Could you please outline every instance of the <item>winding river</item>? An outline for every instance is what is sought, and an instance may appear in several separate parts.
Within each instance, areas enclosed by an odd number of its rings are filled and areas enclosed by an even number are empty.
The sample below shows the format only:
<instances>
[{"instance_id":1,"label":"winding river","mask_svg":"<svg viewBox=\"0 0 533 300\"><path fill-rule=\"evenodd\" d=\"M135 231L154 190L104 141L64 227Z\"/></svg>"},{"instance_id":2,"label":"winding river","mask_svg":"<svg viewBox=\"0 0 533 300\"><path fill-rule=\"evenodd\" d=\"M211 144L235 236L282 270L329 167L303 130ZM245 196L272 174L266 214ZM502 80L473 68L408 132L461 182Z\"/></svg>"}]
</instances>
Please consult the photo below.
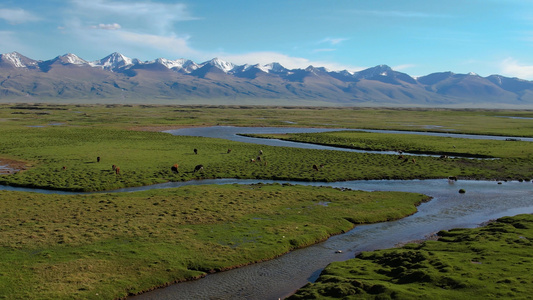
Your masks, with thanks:
<instances>
[{"instance_id":1,"label":"winding river","mask_svg":"<svg viewBox=\"0 0 533 300\"><path fill-rule=\"evenodd\" d=\"M285 297L309 282L313 282L330 262L348 260L359 252L393 247L400 243L427 238L439 231L459 227L471 228L493 219L525 213L533 213L533 184L526 182L506 182L499 184L493 181L460 181L451 183L443 180L381 181L352 181L327 183L305 182L288 182L298 184L339 187L370 191L402 191L422 193L433 197L432 201L420 205L416 214L397 221L358 226L347 233L332 237L323 243L291 252L276 259L232 270L209 275L199 280L181 283L133 297L135 299L277 299ZM316 132L334 131L339 129L279 128L264 128L217 126L218 127L189 128L167 131L172 134L222 138L242 142L279 146L349 151L354 150L269 139L267 140L241 136L237 134L250 133ZM273 183L268 180L244 180L222 179L220 180L204 180L200 184L263 183ZM435 135L465 138L505 139L507 137L499 137L443 133ZM198 184L198 182L164 184L161 188L186 184ZM459 194L458 189L466 189L466 194ZM533 139L521 139L529 141Z\"/></svg>"},{"instance_id":2,"label":"winding river","mask_svg":"<svg viewBox=\"0 0 533 300\"><path fill-rule=\"evenodd\" d=\"M334 236L322 243L294 251L275 259L232 270L208 275L200 280L181 283L132 297L130 299L277 299L286 297L307 283L316 280L323 268L333 261L342 261L352 258L359 252L393 247L398 244L410 241L424 239L439 231L459 227L472 228L496 218L524 213L533 213L533 184L529 182L505 182L498 184L494 181L465 181L449 182L443 178L439 180L412 180L408 181L386 180L334 182L330 183L282 181L295 184L338 187L369 191L401 191L422 193L434 197L431 201L421 204L414 215L396 221L358 226L345 234ZM339 130L337 129L219 127L206 127L204 128L190 128L168 131L172 134L213 137L251 143L314 149L332 149L346 151L351 149L343 149L275 140L266 140L241 136L237 133L316 132ZM213 184L232 184L271 183L276 182L271 180L254 180L214 179L188 182L175 182L143 187L117 190L111 192L126 192L158 188L169 188L190 185ZM0 189L38 191L34 189L4 187ZM459 194L458 189L466 189L466 194ZM57 193L57 191L40 190L46 193ZM496 139L505 139L505 137L486 137ZM468 138L462 134L456 137Z\"/></svg>"}]
</instances>

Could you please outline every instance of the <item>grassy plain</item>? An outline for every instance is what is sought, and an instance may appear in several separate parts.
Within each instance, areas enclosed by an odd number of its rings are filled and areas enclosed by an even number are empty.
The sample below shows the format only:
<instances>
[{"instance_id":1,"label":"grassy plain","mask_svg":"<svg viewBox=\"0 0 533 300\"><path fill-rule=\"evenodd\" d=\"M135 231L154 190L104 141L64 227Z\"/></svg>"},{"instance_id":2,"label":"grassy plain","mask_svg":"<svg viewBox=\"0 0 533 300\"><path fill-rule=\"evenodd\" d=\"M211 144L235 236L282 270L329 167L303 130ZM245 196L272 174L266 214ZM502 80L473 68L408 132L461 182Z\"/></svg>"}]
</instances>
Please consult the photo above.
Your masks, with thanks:
<instances>
[{"instance_id":1,"label":"grassy plain","mask_svg":"<svg viewBox=\"0 0 533 300\"><path fill-rule=\"evenodd\" d=\"M515 217L504 217L483 227L474 229L458 229L439 232L439 241L427 241L422 244L409 244L401 248L364 252L354 259L330 264L324 271L316 283L309 284L287 299L466 299L529 299L533 293L532 257L531 252L533 245L533 215L520 215Z\"/></svg>"},{"instance_id":2,"label":"grassy plain","mask_svg":"<svg viewBox=\"0 0 533 300\"><path fill-rule=\"evenodd\" d=\"M433 157L416 157L416 164L402 162L395 157L376 154L359 154L334 151L308 150L262 146L196 137L178 137L154 131L178 126L233 125L295 126L283 120L293 120L299 126L344 126L350 128L365 124L364 128L417 129L431 120L451 124L451 111L324 109L288 108L284 109L262 108L176 107L154 106L97 106L5 105L0 107L1 128L0 159L17 159L27 163L26 171L7 176L0 176L0 183L4 184L79 191L106 190L171 181L179 181L202 178L245 178L320 181L375 179L443 178L450 176L475 179L526 180L533 178L532 153L528 143L424 137L420 136L353 133L338 133L292 136L301 140L368 149L402 149L406 151L493 157L499 160L479 160L463 159L443 160ZM455 121L469 124L470 133L484 133L518 135L533 135L533 120L504 118L499 116L507 115L527 117L529 112L513 111L454 111ZM466 129L461 125L439 127L434 123L435 129L459 131ZM251 159L256 159L261 148L265 152L261 163L250 164ZM199 164L204 165L204 171L193 173L194 167ZM170 166L180 164L180 173L171 172ZM313 164L325 166L318 172L312 169ZM120 166L120 175L113 172L112 165ZM194 155L193 148L199 149L199 155ZM101 157L101 163L96 163L96 157Z\"/></svg>"},{"instance_id":3,"label":"grassy plain","mask_svg":"<svg viewBox=\"0 0 533 300\"><path fill-rule=\"evenodd\" d=\"M174 189L127 193L79 195L55 195L19 192L0 191L0 297L11 299L89 299L93 298L114 299L143 291L172 282L202 276L211 271L218 271L276 257L293 249L310 245L323 240L332 235L347 231L357 224L397 219L416 212L416 205L429 199L424 195L405 193L387 193L352 191L329 188L260 184L254 185L194 186Z\"/></svg>"},{"instance_id":4,"label":"grassy plain","mask_svg":"<svg viewBox=\"0 0 533 300\"><path fill-rule=\"evenodd\" d=\"M457 152L474 156L496 156L498 160L442 159L435 157L416 157L416 163L403 163L394 156L260 146L207 138L174 136L157 131L186 126L232 125L237 126L294 126L443 131L533 137L533 113L529 111L497 111L336 108L176 106L6 104L0 106L0 162L17 160L24 163L24 169L14 174L0 175L0 183L4 184L76 191L98 191L164 182L208 178L245 178L320 181L359 179L398 179L458 177L492 179L532 179L531 150L527 143L517 142L499 143L471 140L455 143L457 151L450 149L447 142L429 139L410 140L378 135L342 137L349 145L359 143L357 147L386 147L424 152ZM116 298L178 280L200 276L211 270L221 270L274 257L292 249L308 245L349 229L358 223L383 221L403 217L416 211L414 205L425 199L423 195L395 193L365 193L324 188L273 185L192 187L150 192L62 196L0 191L0 243L0 298ZM259 150L263 150L262 162L250 163L251 158L257 158ZM197 164L204 164L204 171L192 172ZM338 136L318 135L321 142ZM172 172L170 166L179 163L179 173ZM120 174L113 172L111 165L120 166ZM325 166L318 171L312 169L312 164ZM325 200L332 203L325 206L316 204ZM370 203L380 202L379 208Z\"/></svg>"}]
</instances>

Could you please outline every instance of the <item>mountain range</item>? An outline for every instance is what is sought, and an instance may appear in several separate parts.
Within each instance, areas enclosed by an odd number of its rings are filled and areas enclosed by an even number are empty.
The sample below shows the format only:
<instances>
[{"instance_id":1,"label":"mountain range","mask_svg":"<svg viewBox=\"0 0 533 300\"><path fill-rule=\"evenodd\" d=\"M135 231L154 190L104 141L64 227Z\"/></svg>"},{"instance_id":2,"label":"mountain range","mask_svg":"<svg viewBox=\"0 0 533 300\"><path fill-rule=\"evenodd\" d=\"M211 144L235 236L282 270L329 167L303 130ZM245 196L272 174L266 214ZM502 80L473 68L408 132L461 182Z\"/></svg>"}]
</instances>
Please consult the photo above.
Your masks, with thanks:
<instances>
[{"instance_id":1,"label":"mountain range","mask_svg":"<svg viewBox=\"0 0 533 300\"><path fill-rule=\"evenodd\" d=\"M143 61L129 58L117 52L97 61L87 61L73 54L66 54L44 61L31 59L15 52L0 55L0 102L9 102L124 103L167 104L226 104L352 106L442 107L503 108L533 108L533 81L494 75L483 77L473 73L461 74L442 72L416 77L396 71L385 65L380 65L357 72L341 71L330 71L325 68L310 66L304 69L287 69L278 63L247 65L238 65L216 58L199 64L187 59L172 60L161 58L151 61Z\"/></svg>"}]
</instances>

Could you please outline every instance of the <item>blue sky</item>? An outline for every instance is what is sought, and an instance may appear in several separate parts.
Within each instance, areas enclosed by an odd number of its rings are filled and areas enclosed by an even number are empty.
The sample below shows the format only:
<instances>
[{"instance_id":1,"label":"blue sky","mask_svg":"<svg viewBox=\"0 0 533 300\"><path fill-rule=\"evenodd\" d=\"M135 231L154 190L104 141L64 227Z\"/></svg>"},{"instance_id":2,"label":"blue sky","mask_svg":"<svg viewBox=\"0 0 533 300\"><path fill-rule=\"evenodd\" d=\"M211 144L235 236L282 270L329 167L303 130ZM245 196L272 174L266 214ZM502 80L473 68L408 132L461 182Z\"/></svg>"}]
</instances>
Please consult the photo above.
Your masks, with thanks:
<instances>
[{"instance_id":1,"label":"blue sky","mask_svg":"<svg viewBox=\"0 0 533 300\"><path fill-rule=\"evenodd\" d=\"M217 57L236 64L265 64L276 61L288 68L304 68L310 65L323 66L331 70L344 70L355 71L382 64L388 65L394 69L415 76L444 71L459 73L474 72L482 76L496 74L533 80L533 0L403 0L327 0L246 0L207 0L183 1L149 0L4 0L0 4L0 53L18 52L33 59L46 60L68 53L73 53L88 61L100 59L114 52L145 61L163 57L169 59L187 58L199 63Z\"/></svg>"}]
</instances>

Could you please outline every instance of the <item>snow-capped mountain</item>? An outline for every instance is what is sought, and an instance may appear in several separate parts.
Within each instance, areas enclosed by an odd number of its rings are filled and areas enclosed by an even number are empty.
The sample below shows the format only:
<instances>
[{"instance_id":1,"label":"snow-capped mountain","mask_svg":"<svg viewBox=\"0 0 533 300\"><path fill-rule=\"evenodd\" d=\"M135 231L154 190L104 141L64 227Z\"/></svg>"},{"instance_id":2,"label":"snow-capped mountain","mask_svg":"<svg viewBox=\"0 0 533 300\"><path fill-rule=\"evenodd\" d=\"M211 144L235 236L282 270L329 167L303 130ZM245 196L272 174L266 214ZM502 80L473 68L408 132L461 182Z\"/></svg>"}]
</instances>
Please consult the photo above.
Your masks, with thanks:
<instances>
[{"instance_id":1,"label":"snow-capped mountain","mask_svg":"<svg viewBox=\"0 0 533 300\"><path fill-rule=\"evenodd\" d=\"M386 65L380 65L356 72L346 70L332 71L320 66L309 66L303 69L288 69L278 63L234 65L217 57L199 64L184 58L174 60L160 58L150 61L143 61L115 52L99 60L89 62L70 52L45 61L34 60L15 52L0 54L0 101L28 97L39 100L54 99L116 99L127 102L132 99L143 102L156 101L177 102L189 99L196 101L207 98L210 104L215 98L222 104L239 103L240 99L247 99L247 104L254 99L260 99L263 106L266 98L277 103L293 104L302 102L307 104L352 106L357 105L479 107L501 107L508 106L533 108L533 82L525 80L497 75L482 77L474 73L458 74L451 72L440 72L414 78L407 74L396 71Z\"/></svg>"},{"instance_id":2,"label":"snow-capped mountain","mask_svg":"<svg viewBox=\"0 0 533 300\"><path fill-rule=\"evenodd\" d=\"M120 69L126 68L132 66L136 63L140 63L138 60L129 58L119 53L116 52L111 54L100 60L95 61L91 62L91 66L95 67L99 67L104 69L114 71Z\"/></svg>"},{"instance_id":3,"label":"snow-capped mountain","mask_svg":"<svg viewBox=\"0 0 533 300\"><path fill-rule=\"evenodd\" d=\"M10 52L12 53L0 54L0 63L4 66L9 66L15 68L34 68L38 67L38 61L30 59L24 56L17 52Z\"/></svg>"},{"instance_id":4,"label":"snow-capped mountain","mask_svg":"<svg viewBox=\"0 0 533 300\"><path fill-rule=\"evenodd\" d=\"M202 67L206 65L209 65L217 68L221 70L226 73L228 73L234 69L235 67L236 66L232 63L224 61L218 58L213 58L213 59L203 63L203 64L199 65Z\"/></svg>"}]
</instances>

